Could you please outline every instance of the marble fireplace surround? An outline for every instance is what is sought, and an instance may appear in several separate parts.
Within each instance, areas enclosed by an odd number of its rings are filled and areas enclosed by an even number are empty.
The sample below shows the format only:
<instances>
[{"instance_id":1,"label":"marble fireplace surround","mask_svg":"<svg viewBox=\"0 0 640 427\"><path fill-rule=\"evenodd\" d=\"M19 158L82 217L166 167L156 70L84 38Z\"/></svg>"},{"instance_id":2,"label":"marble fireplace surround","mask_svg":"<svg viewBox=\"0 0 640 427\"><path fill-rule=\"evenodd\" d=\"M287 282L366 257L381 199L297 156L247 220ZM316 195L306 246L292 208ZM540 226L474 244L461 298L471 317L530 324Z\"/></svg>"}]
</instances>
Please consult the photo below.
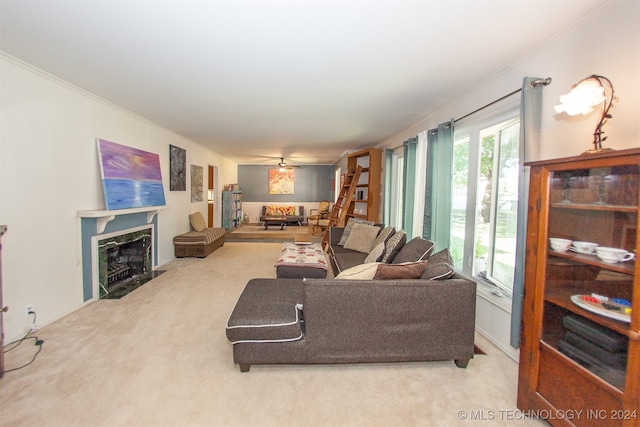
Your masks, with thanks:
<instances>
[{"instance_id":1,"label":"marble fireplace surround","mask_svg":"<svg viewBox=\"0 0 640 427\"><path fill-rule=\"evenodd\" d=\"M77 215L80 219L82 250L83 302L98 299L98 241L108 237L124 234L146 228L151 228L152 234L152 267L156 268L158 264L158 257L156 249L158 245L157 226L157 215L160 210L168 208L166 206L153 206L139 208L116 210L96 210L78 211Z\"/></svg>"}]
</instances>

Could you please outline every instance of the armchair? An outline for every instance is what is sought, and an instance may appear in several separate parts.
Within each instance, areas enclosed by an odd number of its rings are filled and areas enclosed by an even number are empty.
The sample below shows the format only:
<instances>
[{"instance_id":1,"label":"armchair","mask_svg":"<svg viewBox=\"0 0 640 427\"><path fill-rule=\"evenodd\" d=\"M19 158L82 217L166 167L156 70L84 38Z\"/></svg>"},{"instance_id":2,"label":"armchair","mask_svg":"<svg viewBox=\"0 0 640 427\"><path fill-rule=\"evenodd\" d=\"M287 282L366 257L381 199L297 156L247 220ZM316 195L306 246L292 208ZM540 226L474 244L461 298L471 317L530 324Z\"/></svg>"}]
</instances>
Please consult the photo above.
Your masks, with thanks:
<instances>
[{"instance_id":1,"label":"armchair","mask_svg":"<svg viewBox=\"0 0 640 427\"><path fill-rule=\"evenodd\" d=\"M310 214L308 217L308 223L313 225L313 234L315 234L316 228L320 228L321 231L324 231L328 227L330 212L331 203L327 200L324 200L319 203L319 207L316 209L310 209Z\"/></svg>"}]
</instances>

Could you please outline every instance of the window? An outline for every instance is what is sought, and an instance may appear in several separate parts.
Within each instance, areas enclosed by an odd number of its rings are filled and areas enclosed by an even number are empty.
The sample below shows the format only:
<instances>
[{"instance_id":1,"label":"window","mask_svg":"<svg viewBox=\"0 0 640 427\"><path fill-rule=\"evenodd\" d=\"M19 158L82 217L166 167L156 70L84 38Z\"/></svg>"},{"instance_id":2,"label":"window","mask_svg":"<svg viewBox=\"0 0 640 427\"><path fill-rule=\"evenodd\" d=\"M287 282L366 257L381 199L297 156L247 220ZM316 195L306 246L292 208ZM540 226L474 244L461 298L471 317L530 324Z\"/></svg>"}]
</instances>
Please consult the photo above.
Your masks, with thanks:
<instances>
[{"instance_id":1,"label":"window","mask_svg":"<svg viewBox=\"0 0 640 427\"><path fill-rule=\"evenodd\" d=\"M453 180L450 247L455 266L466 274L485 278L510 294L513 287L516 251L518 185L520 168L519 137L519 110L515 109L495 117L454 127Z\"/></svg>"}]
</instances>

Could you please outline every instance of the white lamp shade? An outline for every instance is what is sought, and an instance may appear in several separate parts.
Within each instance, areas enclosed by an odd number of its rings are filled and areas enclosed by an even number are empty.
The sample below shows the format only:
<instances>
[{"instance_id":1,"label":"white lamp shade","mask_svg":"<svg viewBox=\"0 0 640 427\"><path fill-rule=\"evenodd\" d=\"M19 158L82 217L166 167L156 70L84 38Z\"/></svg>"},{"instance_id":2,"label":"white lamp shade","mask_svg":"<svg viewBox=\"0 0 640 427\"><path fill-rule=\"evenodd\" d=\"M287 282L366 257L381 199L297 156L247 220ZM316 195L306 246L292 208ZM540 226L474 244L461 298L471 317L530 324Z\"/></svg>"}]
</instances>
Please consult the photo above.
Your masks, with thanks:
<instances>
[{"instance_id":1,"label":"white lamp shade","mask_svg":"<svg viewBox=\"0 0 640 427\"><path fill-rule=\"evenodd\" d=\"M604 92L604 87L598 81L592 80L584 80L577 85L567 94L559 96L561 104L554 107L555 111L559 113L565 112L569 115L587 114L593 111L593 107L603 102L606 98Z\"/></svg>"}]
</instances>

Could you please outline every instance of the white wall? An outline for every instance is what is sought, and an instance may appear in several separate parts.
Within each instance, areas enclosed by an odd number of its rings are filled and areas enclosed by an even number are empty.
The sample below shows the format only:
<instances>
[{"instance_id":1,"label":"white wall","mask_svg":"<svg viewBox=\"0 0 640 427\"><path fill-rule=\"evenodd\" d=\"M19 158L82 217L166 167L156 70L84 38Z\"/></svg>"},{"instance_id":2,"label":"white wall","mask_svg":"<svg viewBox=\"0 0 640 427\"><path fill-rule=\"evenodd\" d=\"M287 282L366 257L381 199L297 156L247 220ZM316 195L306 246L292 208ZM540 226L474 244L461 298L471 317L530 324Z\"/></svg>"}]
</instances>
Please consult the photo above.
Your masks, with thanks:
<instances>
[{"instance_id":1,"label":"white wall","mask_svg":"<svg viewBox=\"0 0 640 427\"><path fill-rule=\"evenodd\" d=\"M0 58L1 85L0 112L0 223L9 227L2 240L3 302L10 309L4 316L5 343L23 335L31 323L25 315L25 305L32 304L37 314L38 324L44 325L83 306L80 234L76 212L80 210L105 209L95 139L100 138L159 154L168 209L160 211L158 218L159 246L159 266L173 259L172 236L189 230L188 214L199 210L206 217L206 201L191 204L189 178L186 191L169 191L169 143L184 148L187 153L187 170L193 164L203 166L206 186L207 165L218 166L220 184L237 182L237 166L206 148L122 109L3 54ZM221 218L219 204L215 217L219 226Z\"/></svg>"},{"instance_id":2,"label":"white wall","mask_svg":"<svg viewBox=\"0 0 640 427\"><path fill-rule=\"evenodd\" d=\"M545 78L552 77L552 83L543 89L541 145L528 152L536 153L529 161L579 155L592 147L593 134L598 118L596 112L588 116L572 117L555 113L553 106L559 103L559 95L569 92L573 84L592 74L604 75L611 80L619 100L611 111L613 117L603 128L608 138L602 146L618 149L635 148L640 147L640 2L634 0L611 3L589 18L577 23L552 39L545 42L534 51L525 53L516 61L506 66L500 73L489 77L477 87L463 91L455 100L439 109L415 125L380 144L380 148L391 148L399 146L404 141L449 120L461 117L521 87L524 76ZM486 292L478 291L476 329L514 359L518 358L518 352L510 347L510 302Z\"/></svg>"},{"instance_id":3,"label":"white wall","mask_svg":"<svg viewBox=\"0 0 640 427\"><path fill-rule=\"evenodd\" d=\"M461 94L448 105L443 106L415 125L381 143L378 147L395 147L424 130L435 128L440 123L461 117L521 87L524 76L539 77L552 77L552 83L543 89L543 105L541 143L535 160L578 155L592 147L593 133L597 120L596 113L586 116L572 117L554 112L553 106L558 104L560 95L569 92L572 85L591 74L602 74L611 80L619 100L611 111L613 117L603 128L608 139L602 145L616 149L640 147L640 2L635 0L610 3L588 19L577 23L552 39L545 42L534 51L524 53L518 60L506 65L501 72L486 79L473 88L461 88Z\"/></svg>"}]
</instances>

